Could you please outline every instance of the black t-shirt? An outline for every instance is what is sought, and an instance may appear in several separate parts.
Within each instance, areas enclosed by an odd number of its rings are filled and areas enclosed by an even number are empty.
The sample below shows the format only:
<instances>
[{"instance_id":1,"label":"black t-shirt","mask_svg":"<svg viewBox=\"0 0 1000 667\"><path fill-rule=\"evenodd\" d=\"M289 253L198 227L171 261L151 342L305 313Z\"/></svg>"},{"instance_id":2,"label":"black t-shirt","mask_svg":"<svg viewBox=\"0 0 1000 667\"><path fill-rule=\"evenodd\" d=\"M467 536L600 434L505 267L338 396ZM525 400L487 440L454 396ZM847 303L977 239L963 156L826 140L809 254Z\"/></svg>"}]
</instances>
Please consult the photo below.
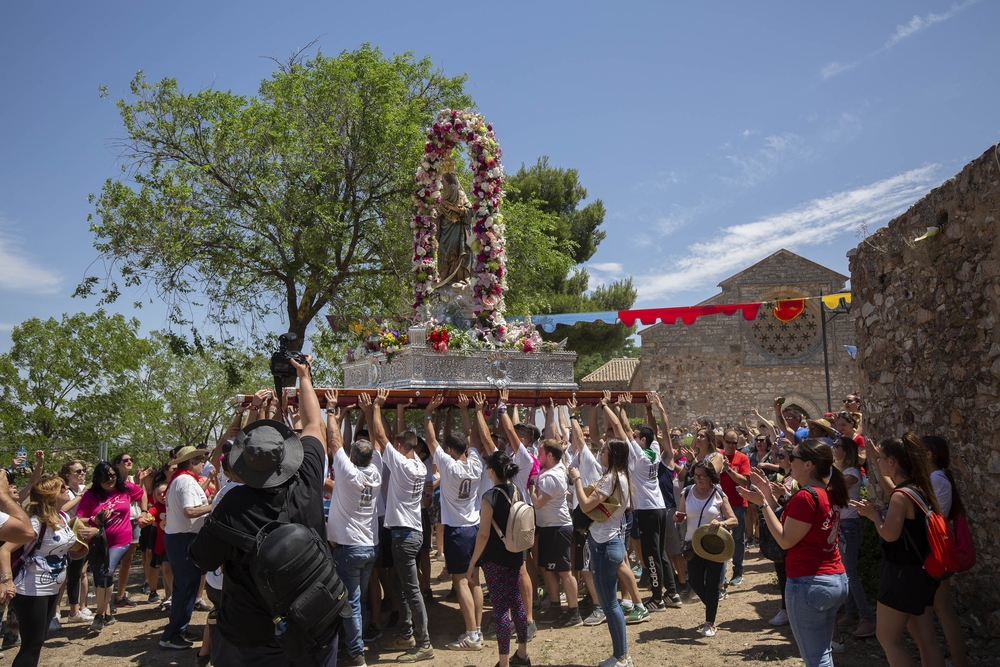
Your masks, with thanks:
<instances>
[{"instance_id":1,"label":"black t-shirt","mask_svg":"<svg viewBox=\"0 0 1000 667\"><path fill-rule=\"evenodd\" d=\"M223 566L223 592L218 621L219 630L228 641L239 646L260 646L274 643L274 625L268 610L253 581L249 565L249 556L213 533L213 524L222 524L249 535L255 535L266 524L277 520L282 507L279 490L262 490L243 485L230 490L211 513L190 548L190 556L200 568L207 571ZM291 521L313 528L322 537L326 536L323 512L324 448L316 437L306 436L301 439L304 452L302 464L288 488L288 512Z\"/></svg>"},{"instance_id":2,"label":"black t-shirt","mask_svg":"<svg viewBox=\"0 0 1000 667\"><path fill-rule=\"evenodd\" d=\"M489 539L480 559L480 563L486 561L514 569L519 569L524 561L524 552L509 552L496 530L491 523ZM482 499L484 503L489 503L493 509L493 520L502 531L506 531L510 510L510 503L500 489L504 489L511 500L515 499L516 488L512 483L495 486L486 492Z\"/></svg>"}]
</instances>

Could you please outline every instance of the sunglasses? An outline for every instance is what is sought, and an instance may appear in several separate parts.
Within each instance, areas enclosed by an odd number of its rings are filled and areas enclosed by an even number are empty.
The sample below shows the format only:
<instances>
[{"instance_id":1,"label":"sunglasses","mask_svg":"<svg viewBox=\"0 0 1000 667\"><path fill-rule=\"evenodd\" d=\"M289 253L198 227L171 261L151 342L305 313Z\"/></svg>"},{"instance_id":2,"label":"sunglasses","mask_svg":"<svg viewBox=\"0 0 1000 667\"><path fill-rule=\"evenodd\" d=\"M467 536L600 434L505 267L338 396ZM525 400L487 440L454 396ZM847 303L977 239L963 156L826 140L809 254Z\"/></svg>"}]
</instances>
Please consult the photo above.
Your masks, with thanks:
<instances>
[{"instance_id":1,"label":"sunglasses","mask_svg":"<svg viewBox=\"0 0 1000 667\"><path fill-rule=\"evenodd\" d=\"M836 443L831 447L834 449L844 449L843 445L838 443Z\"/></svg>"},{"instance_id":2,"label":"sunglasses","mask_svg":"<svg viewBox=\"0 0 1000 667\"><path fill-rule=\"evenodd\" d=\"M789 454L788 453L788 458L790 461L799 460L805 462L809 461L808 460L807 458L803 457L799 454L795 454L794 452Z\"/></svg>"},{"instance_id":3,"label":"sunglasses","mask_svg":"<svg viewBox=\"0 0 1000 667\"><path fill-rule=\"evenodd\" d=\"M784 456L786 455L780 454L775 457L779 460L784 460L788 457Z\"/></svg>"},{"instance_id":4,"label":"sunglasses","mask_svg":"<svg viewBox=\"0 0 1000 667\"><path fill-rule=\"evenodd\" d=\"M121 459L121 463L129 463L133 461L133 459L129 457L125 457Z\"/></svg>"},{"instance_id":5,"label":"sunglasses","mask_svg":"<svg viewBox=\"0 0 1000 667\"><path fill-rule=\"evenodd\" d=\"M700 474L696 473L693 475L694 479L708 479L710 475L703 473Z\"/></svg>"},{"instance_id":6,"label":"sunglasses","mask_svg":"<svg viewBox=\"0 0 1000 667\"><path fill-rule=\"evenodd\" d=\"M763 437L761 437L755 439L755 442L767 442L767 439Z\"/></svg>"},{"instance_id":7,"label":"sunglasses","mask_svg":"<svg viewBox=\"0 0 1000 667\"><path fill-rule=\"evenodd\" d=\"M84 474L86 471L86 469L82 468L81 469L68 471L72 474Z\"/></svg>"},{"instance_id":8,"label":"sunglasses","mask_svg":"<svg viewBox=\"0 0 1000 667\"><path fill-rule=\"evenodd\" d=\"M860 403L860 399L847 399L843 400L844 404L851 404Z\"/></svg>"},{"instance_id":9,"label":"sunglasses","mask_svg":"<svg viewBox=\"0 0 1000 667\"><path fill-rule=\"evenodd\" d=\"M735 445L738 444L738 440L725 440L724 442L727 444Z\"/></svg>"}]
</instances>

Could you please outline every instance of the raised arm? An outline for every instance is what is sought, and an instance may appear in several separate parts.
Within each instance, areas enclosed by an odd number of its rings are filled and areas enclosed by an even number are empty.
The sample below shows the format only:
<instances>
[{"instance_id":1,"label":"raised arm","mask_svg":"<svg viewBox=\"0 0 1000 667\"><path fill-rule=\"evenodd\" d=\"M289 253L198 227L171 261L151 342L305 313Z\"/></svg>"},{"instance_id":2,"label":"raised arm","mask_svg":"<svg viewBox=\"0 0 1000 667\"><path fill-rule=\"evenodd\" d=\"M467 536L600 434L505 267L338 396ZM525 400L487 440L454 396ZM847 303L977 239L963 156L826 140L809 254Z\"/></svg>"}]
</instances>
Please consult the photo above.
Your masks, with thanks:
<instances>
[{"instance_id":1,"label":"raised arm","mask_svg":"<svg viewBox=\"0 0 1000 667\"><path fill-rule=\"evenodd\" d=\"M509 399L509 391L505 389L499 391L500 403L497 408L499 414L500 424L505 436L508 440L513 451L516 453L521 446L520 440L514 428L514 425L507 413L507 402Z\"/></svg>"},{"instance_id":2,"label":"raised arm","mask_svg":"<svg viewBox=\"0 0 1000 667\"><path fill-rule=\"evenodd\" d=\"M344 443L341 432L340 418L342 413L348 412L349 408L342 410L337 406L338 400L338 393L335 389L326 391L327 417L327 441L329 457L332 460L337 452L344 447Z\"/></svg>"},{"instance_id":3,"label":"raised arm","mask_svg":"<svg viewBox=\"0 0 1000 667\"><path fill-rule=\"evenodd\" d=\"M432 399L425 409L424 421L425 423L425 438L430 455L433 458L439 445L434 424L435 411L442 405L444 398L443 393L437 393Z\"/></svg>"},{"instance_id":4,"label":"raised arm","mask_svg":"<svg viewBox=\"0 0 1000 667\"><path fill-rule=\"evenodd\" d=\"M598 404L592 406L588 406L588 425L590 429L590 437L592 442L595 443L599 441L601 433L598 418L598 413L601 408Z\"/></svg>"},{"instance_id":5,"label":"raised arm","mask_svg":"<svg viewBox=\"0 0 1000 667\"><path fill-rule=\"evenodd\" d=\"M487 457L495 451L496 447L485 419L484 412L486 401L486 395L482 392L478 392L473 398L475 413L475 421L476 431L484 449L484 452Z\"/></svg>"},{"instance_id":6,"label":"raised arm","mask_svg":"<svg viewBox=\"0 0 1000 667\"><path fill-rule=\"evenodd\" d=\"M322 413L312 382L310 373L311 355L305 355L306 364L300 364L292 358L290 362L296 369L299 380L299 417L302 427L302 436L311 436L323 441L325 437Z\"/></svg>"},{"instance_id":7,"label":"raised arm","mask_svg":"<svg viewBox=\"0 0 1000 667\"><path fill-rule=\"evenodd\" d=\"M451 433L453 411L453 407L449 407L444 413L444 418L443 439L447 439ZM439 417L441 416L439 413Z\"/></svg>"},{"instance_id":8,"label":"raised arm","mask_svg":"<svg viewBox=\"0 0 1000 667\"><path fill-rule=\"evenodd\" d=\"M576 419L570 418L570 446L577 455L586 445L582 427ZM567 406L568 410L573 411L577 410L577 405L575 397L567 400Z\"/></svg>"},{"instance_id":9,"label":"raised arm","mask_svg":"<svg viewBox=\"0 0 1000 667\"><path fill-rule=\"evenodd\" d=\"M44 469L44 450L39 449L35 451L35 464L33 467L32 473L27 483L18 492L20 499L27 499L31 489L41 479Z\"/></svg>"},{"instance_id":10,"label":"raised arm","mask_svg":"<svg viewBox=\"0 0 1000 667\"><path fill-rule=\"evenodd\" d=\"M542 437L548 439L556 439L557 437L556 432L558 427L556 421L555 408L553 399L549 398L549 404L545 408L545 422L542 434Z\"/></svg>"},{"instance_id":11,"label":"raised arm","mask_svg":"<svg viewBox=\"0 0 1000 667\"><path fill-rule=\"evenodd\" d=\"M778 442L778 437L777 432L773 424L762 416L756 408L751 409L753 415L757 418L760 423L765 425L764 432L770 436L772 442Z\"/></svg>"},{"instance_id":12,"label":"raised arm","mask_svg":"<svg viewBox=\"0 0 1000 667\"><path fill-rule=\"evenodd\" d=\"M358 404L362 415L371 425L369 435L374 448L381 453L388 442L384 430L381 426L380 408L376 408L370 394L366 393L361 393L358 397Z\"/></svg>"},{"instance_id":13,"label":"raised arm","mask_svg":"<svg viewBox=\"0 0 1000 667\"><path fill-rule=\"evenodd\" d=\"M789 429L782 413L782 403L778 403L781 397L776 397L773 406L775 417L775 426L783 432L785 436L794 441L794 434L789 434Z\"/></svg>"},{"instance_id":14,"label":"raised arm","mask_svg":"<svg viewBox=\"0 0 1000 667\"><path fill-rule=\"evenodd\" d=\"M459 393L457 400L457 405L462 423L462 428L465 435L471 439L473 433L470 418L468 412L468 407L470 403L470 399L463 393Z\"/></svg>"},{"instance_id":15,"label":"raised arm","mask_svg":"<svg viewBox=\"0 0 1000 667\"><path fill-rule=\"evenodd\" d=\"M616 437L627 442L631 439L625 431L618 416L609 404L611 400L611 395L610 391L605 390L599 404L603 410L606 423L612 427Z\"/></svg>"},{"instance_id":16,"label":"raised arm","mask_svg":"<svg viewBox=\"0 0 1000 667\"><path fill-rule=\"evenodd\" d=\"M28 516L20 505L11 497L6 474L0 473L0 510L11 517L0 527L0 541L16 544L24 544L34 539L35 533Z\"/></svg>"}]
</instances>

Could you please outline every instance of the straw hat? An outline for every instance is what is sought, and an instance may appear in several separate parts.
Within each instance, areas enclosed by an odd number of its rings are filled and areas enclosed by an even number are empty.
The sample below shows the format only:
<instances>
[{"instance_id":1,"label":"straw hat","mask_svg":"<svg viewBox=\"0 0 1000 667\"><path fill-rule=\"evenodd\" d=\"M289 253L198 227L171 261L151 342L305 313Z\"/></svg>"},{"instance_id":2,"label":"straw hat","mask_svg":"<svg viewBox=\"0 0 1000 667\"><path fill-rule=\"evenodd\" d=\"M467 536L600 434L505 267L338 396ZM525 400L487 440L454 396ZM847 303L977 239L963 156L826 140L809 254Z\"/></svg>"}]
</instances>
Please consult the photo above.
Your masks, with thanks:
<instances>
[{"instance_id":1,"label":"straw hat","mask_svg":"<svg viewBox=\"0 0 1000 667\"><path fill-rule=\"evenodd\" d=\"M79 517L75 517L68 523L74 534L73 543L67 552L71 560L81 560L87 557L89 550L89 546L81 537L81 529L86 525Z\"/></svg>"},{"instance_id":2,"label":"straw hat","mask_svg":"<svg viewBox=\"0 0 1000 667\"><path fill-rule=\"evenodd\" d=\"M692 547L698 555L706 560L723 563L731 558L735 550L735 542L731 534L726 528L721 526L714 528L707 524L696 529L692 541Z\"/></svg>"},{"instance_id":3,"label":"straw hat","mask_svg":"<svg viewBox=\"0 0 1000 667\"><path fill-rule=\"evenodd\" d=\"M207 459L208 451L191 446L183 446L177 453L176 458L172 459L169 464L174 465L188 461L199 456L205 456Z\"/></svg>"},{"instance_id":4,"label":"straw hat","mask_svg":"<svg viewBox=\"0 0 1000 667\"><path fill-rule=\"evenodd\" d=\"M828 420L820 418L822 419L810 420L806 422L807 427L811 427L814 426L824 431L829 438L834 439L839 438L839 433L834 428Z\"/></svg>"}]
</instances>

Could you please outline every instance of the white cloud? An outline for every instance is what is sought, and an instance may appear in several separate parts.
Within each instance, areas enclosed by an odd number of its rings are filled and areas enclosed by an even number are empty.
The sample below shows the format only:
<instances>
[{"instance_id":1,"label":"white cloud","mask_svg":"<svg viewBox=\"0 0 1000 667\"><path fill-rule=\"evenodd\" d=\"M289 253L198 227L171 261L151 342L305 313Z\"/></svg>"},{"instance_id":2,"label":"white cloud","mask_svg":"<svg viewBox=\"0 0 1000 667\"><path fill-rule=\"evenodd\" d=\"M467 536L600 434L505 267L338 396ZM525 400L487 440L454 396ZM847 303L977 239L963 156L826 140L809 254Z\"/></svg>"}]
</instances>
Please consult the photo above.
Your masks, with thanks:
<instances>
[{"instance_id":1,"label":"white cloud","mask_svg":"<svg viewBox=\"0 0 1000 667\"><path fill-rule=\"evenodd\" d=\"M596 262L585 265L589 276L588 289L592 290L601 285L606 284L623 276L624 269L622 264L613 262Z\"/></svg>"},{"instance_id":2,"label":"white cloud","mask_svg":"<svg viewBox=\"0 0 1000 667\"><path fill-rule=\"evenodd\" d=\"M897 25L896 29L890 36L883 46L860 59L852 63L844 64L834 60L820 69L820 77L825 80L854 68L863 62L881 53L890 49L902 41L938 23L946 21L968 7L976 4L980 0L967 0L959 5L952 5L948 11L940 14L929 13L924 17L914 15L909 22Z\"/></svg>"},{"instance_id":3,"label":"white cloud","mask_svg":"<svg viewBox=\"0 0 1000 667\"><path fill-rule=\"evenodd\" d=\"M736 170L736 174L719 177L725 182L736 187L751 188L768 179L794 161L808 156L812 152L805 144L801 137L793 133L786 133L778 135L771 135L763 139L763 146L752 152L743 154L735 153L724 156Z\"/></svg>"},{"instance_id":4,"label":"white cloud","mask_svg":"<svg viewBox=\"0 0 1000 667\"><path fill-rule=\"evenodd\" d=\"M824 66L821 70L821 76L824 80L849 70L856 66L858 63L845 64L835 61L833 61Z\"/></svg>"},{"instance_id":5,"label":"white cloud","mask_svg":"<svg viewBox=\"0 0 1000 667\"><path fill-rule=\"evenodd\" d=\"M941 14L929 13L924 17L914 15L908 23L898 25L895 32L892 34L885 44L885 48L890 48L907 38L930 27L935 24L948 20L964 9L978 2L980 0L968 0L960 5L952 5L949 11Z\"/></svg>"},{"instance_id":6,"label":"white cloud","mask_svg":"<svg viewBox=\"0 0 1000 667\"><path fill-rule=\"evenodd\" d=\"M0 272L0 291L11 292L20 292L42 294L52 294L58 291L61 281L58 273L31 259L22 248L22 243L2 231L7 225L0 224Z\"/></svg>"},{"instance_id":7,"label":"white cloud","mask_svg":"<svg viewBox=\"0 0 1000 667\"><path fill-rule=\"evenodd\" d=\"M840 234L854 230L863 219L873 228L899 214L937 183L936 172L939 165L930 165L861 187L814 200L802 206L752 222L719 229L709 240L691 245L672 263L673 269L669 274L652 274L635 276L639 302L660 299L677 293L709 286L757 262L782 248L792 250L828 242Z\"/></svg>"},{"instance_id":8,"label":"white cloud","mask_svg":"<svg viewBox=\"0 0 1000 667\"><path fill-rule=\"evenodd\" d=\"M8 332L12 331L12 330L15 325L11 323L0 323L0 332Z\"/></svg>"}]
</instances>

